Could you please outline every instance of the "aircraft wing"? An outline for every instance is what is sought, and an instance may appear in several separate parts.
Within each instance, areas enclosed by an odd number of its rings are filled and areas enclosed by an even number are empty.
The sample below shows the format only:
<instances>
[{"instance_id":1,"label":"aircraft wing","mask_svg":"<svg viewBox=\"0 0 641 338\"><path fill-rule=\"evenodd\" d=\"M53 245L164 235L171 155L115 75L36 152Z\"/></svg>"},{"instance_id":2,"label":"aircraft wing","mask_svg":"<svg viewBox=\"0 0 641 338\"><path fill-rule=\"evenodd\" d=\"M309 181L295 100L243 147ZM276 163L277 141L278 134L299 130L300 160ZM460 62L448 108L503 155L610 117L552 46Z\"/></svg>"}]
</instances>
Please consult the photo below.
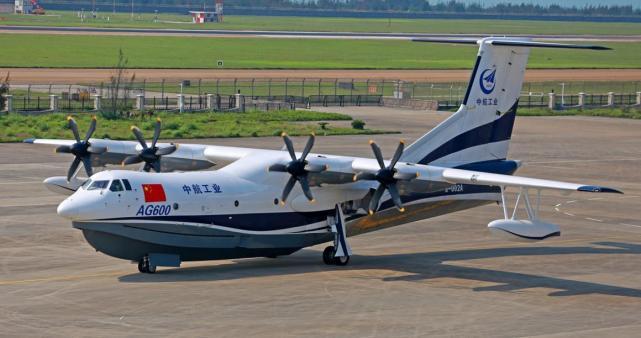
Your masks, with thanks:
<instances>
[{"instance_id":1,"label":"aircraft wing","mask_svg":"<svg viewBox=\"0 0 641 338\"><path fill-rule=\"evenodd\" d=\"M411 190L416 191L416 187L425 186L426 182L436 182L452 184L464 184L481 185L503 187L517 187L544 190L558 190L570 192L572 191L602 193L622 193L621 191L611 188L594 185L572 183L510 175L489 173L483 172L409 163L404 163L398 162L395 169L406 177L411 177L405 183ZM354 160L353 169L354 172L368 172L375 173L379 169L378 165L375 161L367 159Z\"/></svg>"},{"instance_id":2,"label":"aircraft wing","mask_svg":"<svg viewBox=\"0 0 641 338\"><path fill-rule=\"evenodd\" d=\"M579 184L517 176L496 174L456 169L442 169L442 176L445 181L452 183L457 183L481 185L500 186L508 186L538 189L547 189L567 191L596 192L609 193L622 193L621 191L611 188L592 185Z\"/></svg>"},{"instance_id":3,"label":"aircraft wing","mask_svg":"<svg viewBox=\"0 0 641 338\"><path fill-rule=\"evenodd\" d=\"M166 155L162 155L162 166L164 171L177 170L199 170L208 168L215 165L204 156L204 150L209 146L196 144L178 144L176 151ZM138 154L142 149L141 145L135 141L123 141L104 139L92 139L88 140L93 147L105 149L105 151L98 154L91 154L91 161L94 166L115 165L119 165L129 156ZM74 140L52 139L25 139L24 143L49 145L54 146L72 146L77 142ZM173 144L167 143L157 143L159 149L169 147Z\"/></svg>"}]
</instances>

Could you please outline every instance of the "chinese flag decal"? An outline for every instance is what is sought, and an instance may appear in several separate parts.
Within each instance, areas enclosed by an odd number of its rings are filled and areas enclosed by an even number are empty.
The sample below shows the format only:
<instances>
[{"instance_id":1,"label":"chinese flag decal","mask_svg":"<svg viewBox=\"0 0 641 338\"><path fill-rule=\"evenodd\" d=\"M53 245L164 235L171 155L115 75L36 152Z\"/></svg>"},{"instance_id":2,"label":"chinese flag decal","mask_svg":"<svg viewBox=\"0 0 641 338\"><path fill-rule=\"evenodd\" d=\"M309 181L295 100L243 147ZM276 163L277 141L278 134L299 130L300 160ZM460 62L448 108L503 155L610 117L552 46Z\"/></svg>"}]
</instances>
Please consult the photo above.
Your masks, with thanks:
<instances>
[{"instance_id":1,"label":"chinese flag decal","mask_svg":"<svg viewBox=\"0 0 641 338\"><path fill-rule=\"evenodd\" d=\"M162 184L141 184L144 192L144 198L146 203L153 202L166 202L166 197L165 192Z\"/></svg>"}]
</instances>

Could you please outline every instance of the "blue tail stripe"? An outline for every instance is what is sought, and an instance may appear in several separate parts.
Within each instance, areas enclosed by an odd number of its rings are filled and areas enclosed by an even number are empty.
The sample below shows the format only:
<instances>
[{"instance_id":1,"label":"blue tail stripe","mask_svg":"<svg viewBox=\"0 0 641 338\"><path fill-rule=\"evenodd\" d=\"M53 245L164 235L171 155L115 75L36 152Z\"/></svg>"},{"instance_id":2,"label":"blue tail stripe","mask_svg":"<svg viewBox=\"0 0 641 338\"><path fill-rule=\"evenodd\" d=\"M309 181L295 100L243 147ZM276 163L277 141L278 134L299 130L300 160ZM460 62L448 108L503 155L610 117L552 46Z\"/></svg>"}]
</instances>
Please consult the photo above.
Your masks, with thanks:
<instances>
[{"instance_id":1,"label":"blue tail stripe","mask_svg":"<svg viewBox=\"0 0 641 338\"><path fill-rule=\"evenodd\" d=\"M518 99L513 107L501 117L487 124L480 126L458 135L443 144L431 152L417 163L422 164L428 164L436 160L459 151L476 146L502 141L509 140L511 136L516 113L516 108L518 104Z\"/></svg>"}]
</instances>

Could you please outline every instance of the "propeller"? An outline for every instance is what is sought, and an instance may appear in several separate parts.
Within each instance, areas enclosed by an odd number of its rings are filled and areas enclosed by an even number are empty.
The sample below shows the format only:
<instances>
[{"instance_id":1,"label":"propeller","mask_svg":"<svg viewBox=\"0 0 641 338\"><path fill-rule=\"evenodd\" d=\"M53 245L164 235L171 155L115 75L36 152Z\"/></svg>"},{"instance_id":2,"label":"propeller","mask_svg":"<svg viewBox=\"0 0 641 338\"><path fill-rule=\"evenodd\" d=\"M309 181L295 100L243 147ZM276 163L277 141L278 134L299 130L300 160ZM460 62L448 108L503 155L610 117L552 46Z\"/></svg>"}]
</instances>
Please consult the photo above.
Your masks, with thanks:
<instances>
[{"instance_id":1,"label":"propeller","mask_svg":"<svg viewBox=\"0 0 641 338\"><path fill-rule=\"evenodd\" d=\"M371 199L369 205L369 214L372 215L377 209L381 198L386 189L388 191L393 202L400 212L405 212L396 183L399 181L404 181L416 178L418 174L399 173L394 167L402 155L404 150L404 141L401 140L388 166L385 165L381 150L375 142L371 140L369 142L380 168L376 173L366 172L357 173L354 177L354 181L363 180L375 180L379 182L379 185Z\"/></svg>"},{"instance_id":2,"label":"propeller","mask_svg":"<svg viewBox=\"0 0 641 338\"><path fill-rule=\"evenodd\" d=\"M169 147L160 148L156 146L162 129L162 124L160 118L158 118L155 125L153 138L152 141L151 146L148 146L140 129L135 126L131 126L131 131L142 147L142 150L136 155L132 155L125 158L122 162L122 166L138 163L145 163L141 170L148 172L152 169L157 172L161 172L161 160L162 156L171 154L177 150L178 146L172 143Z\"/></svg>"},{"instance_id":3,"label":"propeller","mask_svg":"<svg viewBox=\"0 0 641 338\"><path fill-rule=\"evenodd\" d=\"M307 199L311 202L315 201L311 191L308 179L308 173L319 173L328 169L326 165L320 165L310 164L306 159L314 144L315 140L315 135L312 133L309 138L300 158L296 157L295 151L291 140L285 132L280 136L282 136L286 148L292 160L286 164L277 164L271 165L267 170L271 172L286 172L291 175L284 188L281 197L281 204L285 205L287 199L297 181L298 181Z\"/></svg>"},{"instance_id":4,"label":"propeller","mask_svg":"<svg viewBox=\"0 0 641 338\"><path fill-rule=\"evenodd\" d=\"M55 153L66 153L73 154L75 157L67 173L67 181L70 181L73 176L77 171L80 163L82 163L86 172L89 177L93 175L93 171L91 161L91 154L101 154L107 151L106 147L93 146L89 141L96 129L97 121L95 116L93 116L88 130L84 139L81 139L77 124L71 116L68 116L67 119L69 128L73 132L75 143L71 145L61 145L55 149Z\"/></svg>"}]
</instances>

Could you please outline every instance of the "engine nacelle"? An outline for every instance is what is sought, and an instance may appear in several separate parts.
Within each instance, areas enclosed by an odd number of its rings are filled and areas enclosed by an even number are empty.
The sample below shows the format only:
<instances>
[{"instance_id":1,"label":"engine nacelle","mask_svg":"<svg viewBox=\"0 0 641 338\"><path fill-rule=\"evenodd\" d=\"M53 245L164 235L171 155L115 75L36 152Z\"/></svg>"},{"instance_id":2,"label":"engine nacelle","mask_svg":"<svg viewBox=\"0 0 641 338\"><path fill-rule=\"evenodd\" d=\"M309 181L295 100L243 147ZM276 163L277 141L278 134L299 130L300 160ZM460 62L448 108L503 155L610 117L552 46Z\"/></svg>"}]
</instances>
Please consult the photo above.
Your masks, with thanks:
<instances>
[{"instance_id":1,"label":"engine nacelle","mask_svg":"<svg viewBox=\"0 0 641 338\"><path fill-rule=\"evenodd\" d=\"M511 220L502 219L489 222L488 227L492 234L498 237L510 240L527 241L537 241L556 236L560 236L560 229L558 225L544 222L538 220L534 221L530 220Z\"/></svg>"},{"instance_id":2,"label":"engine nacelle","mask_svg":"<svg viewBox=\"0 0 641 338\"><path fill-rule=\"evenodd\" d=\"M71 181L68 182L65 176L58 176L45 179L43 183L45 184L46 188L55 193L65 195L72 195L86 180L79 179L75 177L72 177Z\"/></svg>"}]
</instances>

